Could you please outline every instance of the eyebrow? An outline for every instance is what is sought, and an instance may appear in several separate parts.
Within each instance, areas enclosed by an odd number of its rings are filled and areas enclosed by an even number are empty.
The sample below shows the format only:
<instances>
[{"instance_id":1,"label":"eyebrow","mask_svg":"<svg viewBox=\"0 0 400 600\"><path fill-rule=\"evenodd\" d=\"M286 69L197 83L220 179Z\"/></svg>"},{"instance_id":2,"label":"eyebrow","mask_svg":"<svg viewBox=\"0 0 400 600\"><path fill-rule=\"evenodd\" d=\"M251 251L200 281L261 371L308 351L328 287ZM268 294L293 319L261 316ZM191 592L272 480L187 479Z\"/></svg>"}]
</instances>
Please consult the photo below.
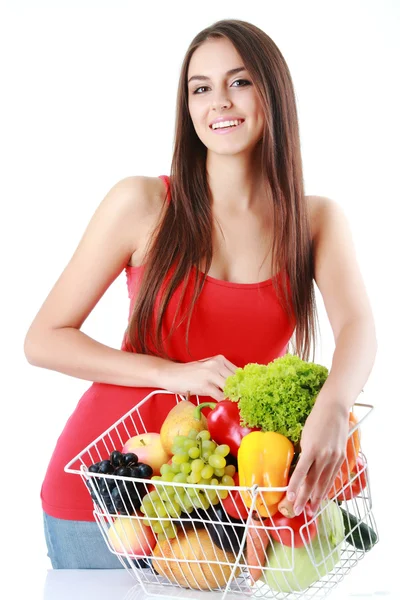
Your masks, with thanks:
<instances>
[{"instance_id":1,"label":"eyebrow","mask_svg":"<svg viewBox=\"0 0 400 600\"><path fill-rule=\"evenodd\" d=\"M209 77L202 75L193 75L188 81L189 84L192 80L209 81L210 79ZM230 70L226 72L226 75L234 75L238 73L246 70L244 66L242 66Z\"/></svg>"}]
</instances>

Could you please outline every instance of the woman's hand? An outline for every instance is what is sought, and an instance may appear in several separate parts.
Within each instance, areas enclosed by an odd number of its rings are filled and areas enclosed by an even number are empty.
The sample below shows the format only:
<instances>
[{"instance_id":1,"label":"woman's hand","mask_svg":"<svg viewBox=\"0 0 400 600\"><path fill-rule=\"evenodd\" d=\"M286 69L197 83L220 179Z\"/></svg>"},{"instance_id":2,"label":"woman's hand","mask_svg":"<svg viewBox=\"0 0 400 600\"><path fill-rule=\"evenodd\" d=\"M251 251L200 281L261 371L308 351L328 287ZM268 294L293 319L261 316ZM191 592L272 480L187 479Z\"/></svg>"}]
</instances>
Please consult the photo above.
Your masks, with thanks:
<instances>
[{"instance_id":1,"label":"woman's hand","mask_svg":"<svg viewBox=\"0 0 400 600\"><path fill-rule=\"evenodd\" d=\"M349 429L349 418L348 409L338 402L323 398L318 398L303 428L301 439L301 452L300 457L288 485L287 498L289 502L294 502L295 514L300 514L309 499L311 508L315 513L318 509L322 499L327 496L334 483L335 478L346 456L346 447Z\"/></svg>"},{"instance_id":2,"label":"woman's hand","mask_svg":"<svg viewBox=\"0 0 400 600\"><path fill-rule=\"evenodd\" d=\"M223 391L227 377L231 375L236 371L237 367L222 355L217 355L212 357L191 362L185 363L175 363L169 362L167 367L164 368L160 377L162 387L172 392L184 395L189 391L193 395L208 396L217 401L222 401L225 397Z\"/></svg>"}]
</instances>

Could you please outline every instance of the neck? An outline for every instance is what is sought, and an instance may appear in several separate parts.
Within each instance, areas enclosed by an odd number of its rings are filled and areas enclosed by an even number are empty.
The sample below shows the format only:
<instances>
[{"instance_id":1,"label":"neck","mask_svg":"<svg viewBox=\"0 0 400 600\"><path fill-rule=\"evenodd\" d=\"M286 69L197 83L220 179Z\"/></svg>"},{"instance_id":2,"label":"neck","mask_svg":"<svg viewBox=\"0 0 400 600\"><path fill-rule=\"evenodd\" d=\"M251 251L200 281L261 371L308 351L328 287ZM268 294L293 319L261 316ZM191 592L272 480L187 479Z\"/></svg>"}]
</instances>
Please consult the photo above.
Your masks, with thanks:
<instances>
[{"instance_id":1,"label":"neck","mask_svg":"<svg viewBox=\"0 0 400 600\"><path fill-rule=\"evenodd\" d=\"M218 212L226 212L238 214L252 213L266 209L268 194L265 183L262 179L258 161L252 156L240 154L232 155L218 154L208 151L206 162L206 170L211 193L213 207Z\"/></svg>"}]
</instances>

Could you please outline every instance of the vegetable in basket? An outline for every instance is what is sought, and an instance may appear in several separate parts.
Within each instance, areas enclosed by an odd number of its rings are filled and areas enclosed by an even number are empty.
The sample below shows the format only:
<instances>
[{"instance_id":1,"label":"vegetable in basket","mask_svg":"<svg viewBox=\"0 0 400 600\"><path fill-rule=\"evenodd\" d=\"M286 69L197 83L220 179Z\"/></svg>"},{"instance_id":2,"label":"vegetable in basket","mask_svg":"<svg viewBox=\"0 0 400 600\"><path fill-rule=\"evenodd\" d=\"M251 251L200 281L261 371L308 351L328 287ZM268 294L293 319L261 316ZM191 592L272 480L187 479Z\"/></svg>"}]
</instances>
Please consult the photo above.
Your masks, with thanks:
<instances>
[{"instance_id":1,"label":"vegetable in basket","mask_svg":"<svg viewBox=\"0 0 400 600\"><path fill-rule=\"evenodd\" d=\"M338 495L337 497L338 501L349 500L358 496L365 488L367 484L366 464L362 456L358 455L355 465L351 471L350 475L350 479Z\"/></svg>"},{"instance_id":2,"label":"vegetable in basket","mask_svg":"<svg viewBox=\"0 0 400 600\"><path fill-rule=\"evenodd\" d=\"M266 529L264 527L264 521L251 517L249 521L249 525L246 540L246 562L251 580L252 584L259 580L263 573L263 569L266 559L266 550L270 539Z\"/></svg>"},{"instance_id":3,"label":"vegetable in basket","mask_svg":"<svg viewBox=\"0 0 400 600\"><path fill-rule=\"evenodd\" d=\"M365 523L341 507L340 509L343 515L346 538L347 542L356 548L365 552L369 551L378 541L378 537L374 530Z\"/></svg>"},{"instance_id":4,"label":"vegetable in basket","mask_svg":"<svg viewBox=\"0 0 400 600\"><path fill-rule=\"evenodd\" d=\"M284 515L279 511L271 518L264 521L265 526L270 527L269 533L272 539L287 546L298 548L310 543L317 535L317 524L318 520L314 518L314 514L308 503L299 516L289 517Z\"/></svg>"},{"instance_id":5,"label":"vegetable in basket","mask_svg":"<svg viewBox=\"0 0 400 600\"><path fill-rule=\"evenodd\" d=\"M340 470L328 495L329 498L333 498L347 483L356 464L360 447L360 432L358 427L348 439L346 449L346 457L341 466ZM352 429L357 423L357 419L353 412L349 412L349 429Z\"/></svg>"},{"instance_id":6,"label":"vegetable in basket","mask_svg":"<svg viewBox=\"0 0 400 600\"><path fill-rule=\"evenodd\" d=\"M282 434L295 444L299 442L304 424L314 405L316 398L328 376L328 369L318 364L304 361L290 353L265 365L250 363L243 368L237 369L235 373L227 378L224 390L225 397L238 402L241 420L244 426L259 428L263 431L270 431Z\"/></svg>"},{"instance_id":7,"label":"vegetable in basket","mask_svg":"<svg viewBox=\"0 0 400 600\"><path fill-rule=\"evenodd\" d=\"M245 529L245 523L241 520L229 517L221 504L216 504L218 505L212 506L206 511L205 520L206 518L205 527L209 533L213 543L221 549L235 554L239 553L240 547L243 537Z\"/></svg>"},{"instance_id":8,"label":"vegetable in basket","mask_svg":"<svg viewBox=\"0 0 400 600\"><path fill-rule=\"evenodd\" d=\"M256 484L261 487L285 487L288 482L289 472L294 453L294 448L291 441L280 433L255 431L250 433L243 438L238 452L238 467L240 486L251 487ZM279 503L285 493L284 491L266 491L257 493L255 508L262 517L272 516L277 512ZM245 506L252 507L252 493L243 491L242 496Z\"/></svg>"},{"instance_id":9,"label":"vegetable in basket","mask_svg":"<svg viewBox=\"0 0 400 600\"><path fill-rule=\"evenodd\" d=\"M268 569L264 571L261 581L268 584L272 590L279 592L303 591L327 574L337 565L340 560L341 549L345 536L345 532L342 512L335 502L324 500L321 504L321 511L318 526L318 533L311 543L299 548L289 547L272 540L267 551L267 565ZM293 570L292 567L292 551L293 553Z\"/></svg>"},{"instance_id":10,"label":"vegetable in basket","mask_svg":"<svg viewBox=\"0 0 400 600\"><path fill-rule=\"evenodd\" d=\"M239 490L230 490L229 495L221 502L226 512L231 518L236 519L241 519L246 520L248 516L249 512L249 508L244 504L242 496ZM233 476L234 486L239 486L239 475L237 471Z\"/></svg>"},{"instance_id":11,"label":"vegetable in basket","mask_svg":"<svg viewBox=\"0 0 400 600\"><path fill-rule=\"evenodd\" d=\"M239 409L237 403L229 400L224 400L217 403L207 402L201 404L196 407L194 414L199 420L202 409L209 407L211 409L206 416L207 420L208 429L213 440L220 444L225 444L229 445L231 454L237 457L238 450L243 437L252 431L257 429L241 426Z\"/></svg>"}]
</instances>

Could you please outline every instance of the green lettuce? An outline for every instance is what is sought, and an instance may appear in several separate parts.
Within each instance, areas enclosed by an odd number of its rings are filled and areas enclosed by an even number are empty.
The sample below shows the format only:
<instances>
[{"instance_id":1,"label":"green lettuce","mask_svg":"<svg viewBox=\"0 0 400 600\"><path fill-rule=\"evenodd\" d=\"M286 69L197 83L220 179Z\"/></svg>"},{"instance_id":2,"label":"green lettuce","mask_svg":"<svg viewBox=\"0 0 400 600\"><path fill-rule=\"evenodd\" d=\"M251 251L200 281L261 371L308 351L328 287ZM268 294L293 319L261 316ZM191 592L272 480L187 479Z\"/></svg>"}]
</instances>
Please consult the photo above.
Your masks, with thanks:
<instances>
[{"instance_id":1,"label":"green lettuce","mask_svg":"<svg viewBox=\"0 0 400 600\"><path fill-rule=\"evenodd\" d=\"M335 501L322 501L321 506L321 513L318 519L318 533L311 543L306 546L298 548L291 548L273 540L268 547L266 565L268 569L264 571L259 584L265 583L273 590L281 592L303 591L311 585L333 570L340 560L341 550L345 537L345 532L343 516ZM292 551L293 553L293 570L292 567ZM281 569L291 569L285 571Z\"/></svg>"},{"instance_id":2,"label":"green lettuce","mask_svg":"<svg viewBox=\"0 0 400 600\"><path fill-rule=\"evenodd\" d=\"M311 411L317 396L328 376L328 369L321 365L302 360L298 357L288 353L282 357L278 358L266 365L250 363L243 368L237 369L235 373L227 378L224 390L225 397L238 402L242 426L257 427L264 431L272 431L280 433L295 443L299 441L306 420Z\"/></svg>"}]
</instances>

